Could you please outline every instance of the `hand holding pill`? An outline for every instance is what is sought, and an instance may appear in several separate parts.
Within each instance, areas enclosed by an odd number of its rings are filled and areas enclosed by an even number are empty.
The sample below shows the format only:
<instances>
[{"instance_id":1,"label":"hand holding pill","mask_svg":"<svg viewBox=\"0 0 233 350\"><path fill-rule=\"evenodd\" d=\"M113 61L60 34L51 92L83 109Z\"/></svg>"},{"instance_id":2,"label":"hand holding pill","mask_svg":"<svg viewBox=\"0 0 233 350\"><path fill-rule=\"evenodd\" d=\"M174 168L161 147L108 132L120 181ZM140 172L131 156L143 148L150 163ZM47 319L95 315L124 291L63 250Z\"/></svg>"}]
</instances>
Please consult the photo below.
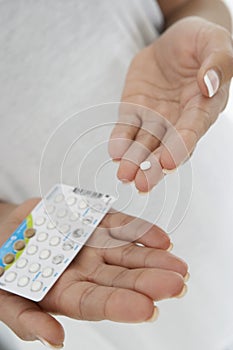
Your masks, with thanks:
<instances>
[{"instance_id":1,"label":"hand holding pill","mask_svg":"<svg viewBox=\"0 0 233 350\"><path fill-rule=\"evenodd\" d=\"M119 119L112 133L109 144L109 153L113 159L119 161L118 176L119 180L126 182L134 181L137 189L141 192L148 192L159 182L163 175L175 169L191 155L198 141L216 120L220 112L226 107L229 91L229 84L233 74L233 58L232 39L230 33L224 28L201 18L195 17L189 17L176 22L153 43L137 54L133 60L128 71L122 96L122 102L128 102L119 110ZM144 168L147 161L151 161L151 169ZM157 160L160 165L160 171L155 165ZM139 164L143 164L143 170Z\"/></svg>"}]
</instances>

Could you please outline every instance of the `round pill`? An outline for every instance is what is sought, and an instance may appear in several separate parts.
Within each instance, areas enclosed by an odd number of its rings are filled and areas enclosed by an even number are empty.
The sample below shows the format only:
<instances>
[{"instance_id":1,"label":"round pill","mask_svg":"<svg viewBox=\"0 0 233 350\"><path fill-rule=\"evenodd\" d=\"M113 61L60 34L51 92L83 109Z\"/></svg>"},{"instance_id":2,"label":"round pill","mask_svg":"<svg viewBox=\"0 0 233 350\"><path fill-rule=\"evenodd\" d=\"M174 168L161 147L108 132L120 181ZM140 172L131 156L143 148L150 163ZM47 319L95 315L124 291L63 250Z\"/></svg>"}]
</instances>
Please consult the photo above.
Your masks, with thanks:
<instances>
[{"instance_id":1,"label":"round pill","mask_svg":"<svg viewBox=\"0 0 233 350\"><path fill-rule=\"evenodd\" d=\"M15 242L14 245L14 250L19 251L24 249L25 248L25 244L24 240L19 240Z\"/></svg>"},{"instance_id":2,"label":"round pill","mask_svg":"<svg viewBox=\"0 0 233 350\"><path fill-rule=\"evenodd\" d=\"M62 233L67 233L69 231L70 227L70 225L66 224L62 224L59 229Z\"/></svg>"},{"instance_id":3,"label":"round pill","mask_svg":"<svg viewBox=\"0 0 233 350\"><path fill-rule=\"evenodd\" d=\"M36 245L32 245L28 247L27 250L27 254L29 255L33 255L37 252L38 248Z\"/></svg>"},{"instance_id":4,"label":"round pill","mask_svg":"<svg viewBox=\"0 0 233 350\"><path fill-rule=\"evenodd\" d=\"M59 238L61 237L55 236L51 238L49 243L51 246L55 246L59 245L61 239Z\"/></svg>"},{"instance_id":5,"label":"round pill","mask_svg":"<svg viewBox=\"0 0 233 350\"><path fill-rule=\"evenodd\" d=\"M13 262L15 259L15 255L11 253L9 253L5 255L3 259L4 264L8 265L9 264L13 263Z\"/></svg>"},{"instance_id":6,"label":"round pill","mask_svg":"<svg viewBox=\"0 0 233 350\"><path fill-rule=\"evenodd\" d=\"M4 274L5 270L1 265L0 268L0 277Z\"/></svg>"},{"instance_id":7,"label":"round pill","mask_svg":"<svg viewBox=\"0 0 233 350\"><path fill-rule=\"evenodd\" d=\"M45 218L41 216L40 216L36 218L35 223L37 226L40 226L44 224L45 220Z\"/></svg>"},{"instance_id":8,"label":"round pill","mask_svg":"<svg viewBox=\"0 0 233 350\"><path fill-rule=\"evenodd\" d=\"M151 162L149 161L145 161L140 164L140 169L144 171L149 170L151 167Z\"/></svg>"},{"instance_id":9,"label":"round pill","mask_svg":"<svg viewBox=\"0 0 233 350\"><path fill-rule=\"evenodd\" d=\"M17 275L15 272L8 272L10 273L6 274L5 279L6 282L12 282L16 279Z\"/></svg>"},{"instance_id":10,"label":"round pill","mask_svg":"<svg viewBox=\"0 0 233 350\"><path fill-rule=\"evenodd\" d=\"M79 207L80 209L84 209L87 208L88 204L83 200L82 199L79 203Z\"/></svg>"},{"instance_id":11,"label":"round pill","mask_svg":"<svg viewBox=\"0 0 233 350\"><path fill-rule=\"evenodd\" d=\"M57 265L61 263L63 261L64 257L63 255L57 255L53 257L52 262L53 264L57 264Z\"/></svg>"},{"instance_id":12,"label":"round pill","mask_svg":"<svg viewBox=\"0 0 233 350\"><path fill-rule=\"evenodd\" d=\"M38 263L32 263L29 268L30 269L28 269L30 273L34 273L38 272L40 268L40 264Z\"/></svg>"},{"instance_id":13,"label":"round pill","mask_svg":"<svg viewBox=\"0 0 233 350\"><path fill-rule=\"evenodd\" d=\"M72 234L74 238L79 238L83 235L84 231L82 228L79 228L75 230L75 232L74 230Z\"/></svg>"},{"instance_id":14,"label":"round pill","mask_svg":"<svg viewBox=\"0 0 233 350\"><path fill-rule=\"evenodd\" d=\"M48 234L45 232L41 232L37 237L37 241L39 242L43 242L44 241L48 238Z\"/></svg>"},{"instance_id":15,"label":"round pill","mask_svg":"<svg viewBox=\"0 0 233 350\"><path fill-rule=\"evenodd\" d=\"M52 214L54 212L55 208L55 206L50 204L48 205L46 205L45 210L48 214Z\"/></svg>"},{"instance_id":16,"label":"round pill","mask_svg":"<svg viewBox=\"0 0 233 350\"><path fill-rule=\"evenodd\" d=\"M62 218L66 216L67 212L67 210L62 208L58 210L57 213L57 217Z\"/></svg>"},{"instance_id":17,"label":"round pill","mask_svg":"<svg viewBox=\"0 0 233 350\"><path fill-rule=\"evenodd\" d=\"M68 206L71 206L75 204L77 200L74 196L71 196L67 198L66 202Z\"/></svg>"},{"instance_id":18,"label":"round pill","mask_svg":"<svg viewBox=\"0 0 233 350\"><path fill-rule=\"evenodd\" d=\"M17 285L20 287L25 287L27 284L28 286L28 284L30 280L27 276L22 276L18 281Z\"/></svg>"},{"instance_id":19,"label":"round pill","mask_svg":"<svg viewBox=\"0 0 233 350\"><path fill-rule=\"evenodd\" d=\"M18 268L23 268L27 265L28 261L28 260L24 258L21 258L17 261L16 266Z\"/></svg>"},{"instance_id":20,"label":"round pill","mask_svg":"<svg viewBox=\"0 0 233 350\"><path fill-rule=\"evenodd\" d=\"M65 242L62 247L64 251L68 251L72 249L74 245L72 242Z\"/></svg>"},{"instance_id":21,"label":"round pill","mask_svg":"<svg viewBox=\"0 0 233 350\"><path fill-rule=\"evenodd\" d=\"M71 222L72 221L76 221L80 218L80 214L78 213L72 213L69 218Z\"/></svg>"},{"instance_id":22,"label":"round pill","mask_svg":"<svg viewBox=\"0 0 233 350\"><path fill-rule=\"evenodd\" d=\"M51 251L46 249L45 249L41 251L39 257L39 258L43 260L48 259L51 254Z\"/></svg>"},{"instance_id":23,"label":"round pill","mask_svg":"<svg viewBox=\"0 0 233 350\"><path fill-rule=\"evenodd\" d=\"M57 203L62 202L64 198L63 194L58 194L55 198L55 202Z\"/></svg>"},{"instance_id":24,"label":"round pill","mask_svg":"<svg viewBox=\"0 0 233 350\"><path fill-rule=\"evenodd\" d=\"M31 286L31 291L36 292L40 291L42 289L43 283L40 281L34 281Z\"/></svg>"},{"instance_id":25,"label":"round pill","mask_svg":"<svg viewBox=\"0 0 233 350\"><path fill-rule=\"evenodd\" d=\"M49 267L47 267L43 269L42 274L43 277L46 278L50 277L53 273L54 269Z\"/></svg>"},{"instance_id":26,"label":"round pill","mask_svg":"<svg viewBox=\"0 0 233 350\"><path fill-rule=\"evenodd\" d=\"M24 235L26 238L31 238L35 235L36 231L34 228L29 228L25 230Z\"/></svg>"},{"instance_id":27,"label":"round pill","mask_svg":"<svg viewBox=\"0 0 233 350\"><path fill-rule=\"evenodd\" d=\"M83 224L87 225L92 223L93 219L93 217L85 217L87 218L83 218L82 223L83 221Z\"/></svg>"},{"instance_id":28,"label":"round pill","mask_svg":"<svg viewBox=\"0 0 233 350\"><path fill-rule=\"evenodd\" d=\"M47 225L47 229L50 229L48 230L56 228L56 224L54 222L50 221Z\"/></svg>"}]
</instances>

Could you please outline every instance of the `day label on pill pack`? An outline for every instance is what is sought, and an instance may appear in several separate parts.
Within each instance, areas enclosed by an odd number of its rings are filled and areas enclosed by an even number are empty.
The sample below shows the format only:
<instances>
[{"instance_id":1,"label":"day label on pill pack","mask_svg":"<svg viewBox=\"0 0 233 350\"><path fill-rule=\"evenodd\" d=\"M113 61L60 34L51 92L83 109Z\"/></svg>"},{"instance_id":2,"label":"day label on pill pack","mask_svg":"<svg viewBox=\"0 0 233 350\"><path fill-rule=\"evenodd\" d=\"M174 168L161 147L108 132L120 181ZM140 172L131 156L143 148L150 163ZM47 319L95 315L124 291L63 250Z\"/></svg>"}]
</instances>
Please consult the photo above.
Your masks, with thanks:
<instances>
[{"instance_id":1,"label":"day label on pill pack","mask_svg":"<svg viewBox=\"0 0 233 350\"><path fill-rule=\"evenodd\" d=\"M45 197L38 204L27 217L18 227L0 249L0 289L2 289L35 301L41 301L81 249L107 213L116 199L113 196L73 187L66 185L60 184L53 187Z\"/></svg>"}]
</instances>

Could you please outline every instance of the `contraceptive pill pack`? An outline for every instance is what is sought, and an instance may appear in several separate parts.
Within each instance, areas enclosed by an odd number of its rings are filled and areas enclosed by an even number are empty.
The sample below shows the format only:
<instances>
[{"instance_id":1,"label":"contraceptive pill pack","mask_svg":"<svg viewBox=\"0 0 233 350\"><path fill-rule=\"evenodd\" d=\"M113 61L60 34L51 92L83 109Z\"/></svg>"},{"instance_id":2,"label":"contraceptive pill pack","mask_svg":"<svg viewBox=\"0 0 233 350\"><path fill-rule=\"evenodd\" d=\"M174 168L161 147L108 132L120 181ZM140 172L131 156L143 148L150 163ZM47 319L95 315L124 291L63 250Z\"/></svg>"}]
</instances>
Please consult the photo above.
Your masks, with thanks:
<instances>
[{"instance_id":1,"label":"contraceptive pill pack","mask_svg":"<svg viewBox=\"0 0 233 350\"><path fill-rule=\"evenodd\" d=\"M72 187L67 185L60 184L54 186L18 227L0 249L0 289L2 289L35 301L41 301L81 249L107 213L116 199L112 196L87 190Z\"/></svg>"}]
</instances>

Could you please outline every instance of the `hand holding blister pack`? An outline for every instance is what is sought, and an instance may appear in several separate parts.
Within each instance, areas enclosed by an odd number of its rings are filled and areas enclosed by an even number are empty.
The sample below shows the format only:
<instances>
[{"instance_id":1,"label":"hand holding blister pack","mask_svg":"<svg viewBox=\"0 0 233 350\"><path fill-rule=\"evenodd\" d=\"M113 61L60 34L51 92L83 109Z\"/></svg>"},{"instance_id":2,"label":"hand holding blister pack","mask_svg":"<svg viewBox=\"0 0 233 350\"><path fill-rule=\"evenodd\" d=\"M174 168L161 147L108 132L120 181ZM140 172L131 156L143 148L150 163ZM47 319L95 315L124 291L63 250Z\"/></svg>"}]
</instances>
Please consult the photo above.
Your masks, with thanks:
<instances>
[{"instance_id":1,"label":"hand holding blister pack","mask_svg":"<svg viewBox=\"0 0 233 350\"><path fill-rule=\"evenodd\" d=\"M106 195L65 185L56 185L38 204L22 223L18 227L0 249L0 288L35 301L41 301L85 244L109 210L116 199L112 196Z\"/></svg>"}]
</instances>

